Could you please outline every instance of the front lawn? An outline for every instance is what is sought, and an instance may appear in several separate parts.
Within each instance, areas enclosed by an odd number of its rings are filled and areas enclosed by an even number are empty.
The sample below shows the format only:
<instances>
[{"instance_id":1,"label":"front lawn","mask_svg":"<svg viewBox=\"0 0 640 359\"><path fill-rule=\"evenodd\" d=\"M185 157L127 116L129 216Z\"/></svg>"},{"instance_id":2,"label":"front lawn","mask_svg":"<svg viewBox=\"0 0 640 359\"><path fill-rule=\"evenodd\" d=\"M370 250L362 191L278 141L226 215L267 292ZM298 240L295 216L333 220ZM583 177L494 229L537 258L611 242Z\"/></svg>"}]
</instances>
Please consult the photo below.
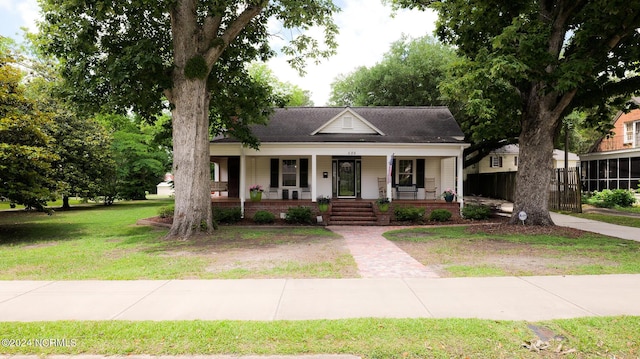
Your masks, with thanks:
<instances>
[{"instance_id":1,"label":"front lawn","mask_svg":"<svg viewBox=\"0 0 640 359\"><path fill-rule=\"evenodd\" d=\"M85 207L68 211L58 211L52 216L21 211L0 211L0 280L56 280L101 279L111 280L150 279L277 278L329 277L334 278L357 276L355 263L336 235L320 227L262 228L231 227L223 226L210 237L185 242L164 240L167 229L135 225L138 219L156 216L159 208L170 203L169 199L121 202L108 207L102 206Z\"/></svg>"},{"instance_id":2,"label":"front lawn","mask_svg":"<svg viewBox=\"0 0 640 359\"><path fill-rule=\"evenodd\" d=\"M435 270L444 277L493 276L614 274L621 273L640 273L640 243L560 227L538 228L527 226L487 225L489 226L451 227L425 227L392 231L385 233L385 237L393 241L401 248L423 264Z\"/></svg>"}]
</instances>

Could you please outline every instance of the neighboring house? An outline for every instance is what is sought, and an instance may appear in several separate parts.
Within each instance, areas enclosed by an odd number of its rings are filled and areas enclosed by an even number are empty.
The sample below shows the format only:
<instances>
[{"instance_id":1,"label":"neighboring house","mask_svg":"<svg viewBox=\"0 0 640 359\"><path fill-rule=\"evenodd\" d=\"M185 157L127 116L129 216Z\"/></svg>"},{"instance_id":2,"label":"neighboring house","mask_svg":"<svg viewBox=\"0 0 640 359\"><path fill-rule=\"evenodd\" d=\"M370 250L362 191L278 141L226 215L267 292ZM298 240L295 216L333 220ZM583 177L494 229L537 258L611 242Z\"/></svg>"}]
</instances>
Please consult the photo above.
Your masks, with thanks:
<instances>
[{"instance_id":1,"label":"neighboring house","mask_svg":"<svg viewBox=\"0 0 640 359\"><path fill-rule=\"evenodd\" d=\"M635 109L626 113L622 111L618 112L613 120L613 135L607 135L598 141L589 153L581 155L582 163L581 167L583 187L584 191L593 191L607 189L637 189L640 182L640 109ZM630 100L631 104L640 106L640 97L635 97Z\"/></svg>"},{"instance_id":2,"label":"neighboring house","mask_svg":"<svg viewBox=\"0 0 640 359\"><path fill-rule=\"evenodd\" d=\"M465 168L465 188L468 193L494 198L502 199L514 202L515 196L516 178L518 167L520 163L519 148L518 144L510 144L502 147L491 152L477 163ZM553 151L553 168L564 168L565 162L565 152L557 149ZM575 168L579 166L580 162L580 158L574 153L568 153L568 167Z\"/></svg>"},{"instance_id":3,"label":"neighboring house","mask_svg":"<svg viewBox=\"0 0 640 359\"><path fill-rule=\"evenodd\" d=\"M175 190L174 190L172 182L173 182L173 175L170 173L166 173L164 179L164 181L159 183L157 186L157 194L163 196L170 196L175 194Z\"/></svg>"},{"instance_id":4,"label":"neighboring house","mask_svg":"<svg viewBox=\"0 0 640 359\"><path fill-rule=\"evenodd\" d=\"M462 180L463 150L469 145L463 142L464 135L447 107L295 107L275 110L267 126L253 126L252 131L260 141L260 150L254 150L244 146L236 139L219 137L211 141L210 148L211 160L221 168L214 181L226 184L228 191L222 195L239 198L244 210L244 202L249 199L249 187L258 184L264 187L268 199L309 199L314 202L320 196L342 199L376 199L383 195L390 199L412 199L439 198L443 188L456 188L459 195L457 201L462 202ZM425 192L425 183L433 184L440 192ZM408 191L398 192L396 186Z\"/></svg>"},{"instance_id":5,"label":"neighboring house","mask_svg":"<svg viewBox=\"0 0 640 359\"><path fill-rule=\"evenodd\" d=\"M518 170L519 152L519 146L516 144L509 144L493 151L477 163L466 169L466 173L473 173L477 174L488 173L511 172L515 172ZM553 152L553 168L565 168L565 152L561 150L555 149ZM577 154L569 152L568 155L568 167L573 168L578 167L580 163L580 158Z\"/></svg>"}]
</instances>

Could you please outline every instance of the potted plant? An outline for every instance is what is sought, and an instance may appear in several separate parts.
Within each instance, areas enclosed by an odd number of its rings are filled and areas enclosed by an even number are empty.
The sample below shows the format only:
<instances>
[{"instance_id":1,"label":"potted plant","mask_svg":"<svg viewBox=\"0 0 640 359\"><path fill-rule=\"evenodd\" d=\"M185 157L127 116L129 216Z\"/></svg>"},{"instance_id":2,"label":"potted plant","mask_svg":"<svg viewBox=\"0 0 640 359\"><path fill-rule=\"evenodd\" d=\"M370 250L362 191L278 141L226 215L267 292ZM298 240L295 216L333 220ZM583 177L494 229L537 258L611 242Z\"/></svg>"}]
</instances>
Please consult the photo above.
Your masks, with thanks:
<instances>
[{"instance_id":1,"label":"potted plant","mask_svg":"<svg viewBox=\"0 0 640 359\"><path fill-rule=\"evenodd\" d=\"M251 201L256 202L262 201L261 200L262 194L264 190L262 186L258 184L250 186L250 197Z\"/></svg>"},{"instance_id":2,"label":"potted plant","mask_svg":"<svg viewBox=\"0 0 640 359\"><path fill-rule=\"evenodd\" d=\"M329 206L331 199L330 197L326 196L320 196L317 198L317 202L318 206L320 212L324 212L328 211Z\"/></svg>"},{"instance_id":3,"label":"potted plant","mask_svg":"<svg viewBox=\"0 0 640 359\"><path fill-rule=\"evenodd\" d=\"M387 212L389 208L390 201L388 198L384 197L381 197L376 200L376 204L380 212Z\"/></svg>"},{"instance_id":4,"label":"potted plant","mask_svg":"<svg viewBox=\"0 0 640 359\"><path fill-rule=\"evenodd\" d=\"M442 195L444 198L446 202L453 202L454 197L456 194L454 190L450 188L449 188L443 192Z\"/></svg>"}]
</instances>

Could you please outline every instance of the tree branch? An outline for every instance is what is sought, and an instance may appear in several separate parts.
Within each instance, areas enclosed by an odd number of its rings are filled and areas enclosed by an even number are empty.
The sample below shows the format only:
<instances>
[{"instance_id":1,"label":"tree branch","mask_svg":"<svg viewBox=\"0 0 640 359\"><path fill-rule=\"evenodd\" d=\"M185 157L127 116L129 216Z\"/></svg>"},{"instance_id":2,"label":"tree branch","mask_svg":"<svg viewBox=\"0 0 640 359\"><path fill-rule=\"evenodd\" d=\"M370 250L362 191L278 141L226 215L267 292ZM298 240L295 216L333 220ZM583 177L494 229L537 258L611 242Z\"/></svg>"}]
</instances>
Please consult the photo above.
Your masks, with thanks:
<instances>
[{"instance_id":1,"label":"tree branch","mask_svg":"<svg viewBox=\"0 0 640 359\"><path fill-rule=\"evenodd\" d=\"M202 48L207 51L211 45L212 41L217 37L218 33L222 20L222 15L217 15L213 16L209 16L205 18L204 23L202 27L201 33L204 47Z\"/></svg>"},{"instance_id":2,"label":"tree branch","mask_svg":"<svg viewBox=\"0 0 640 359\"><path fill-rule=\"evenodd\" d=\"M240 33L249 23L254 18L261 13L264 8L268 3L268 0L264 0L254 5L250 5L234 20L220 37L223 41L223 45L210 48L204 56L208 66L212 67L213 65L221 55L226 48Z\"/></svg>"}]
</instances>

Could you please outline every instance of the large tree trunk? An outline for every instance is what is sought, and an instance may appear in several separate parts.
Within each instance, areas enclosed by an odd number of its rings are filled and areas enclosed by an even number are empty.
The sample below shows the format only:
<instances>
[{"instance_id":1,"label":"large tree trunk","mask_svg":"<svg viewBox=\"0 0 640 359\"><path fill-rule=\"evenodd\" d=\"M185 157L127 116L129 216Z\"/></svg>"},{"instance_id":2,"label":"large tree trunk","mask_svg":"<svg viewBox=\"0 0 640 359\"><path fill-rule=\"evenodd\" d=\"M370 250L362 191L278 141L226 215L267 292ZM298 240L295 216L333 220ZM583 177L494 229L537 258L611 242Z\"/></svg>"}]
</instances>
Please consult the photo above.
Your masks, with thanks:
<instances>
[{"instance_id":1,"label":"large tree trunk","mask_svg":"<svg viewBox=\"0 0 640 359\"><path fill-rule=\"evenodd\" d=\"M209 96L206 85L206 79L183 79L176 81L172 90L172 102L175 107L172 112L173 118L173 169L175 189L175 207L173 225L167 237L171 238L186 239L198 233L212 233L212 218L210 188L208 116L209 104Z\"/></svg>"},{"instance_id":2,"label":"large tree trunk","mask_svg":"<svg viewBox=\"0 0 640 359\"><path fill-rule=\"evenodd\" d=\"M69 196L67 195L63 195L62 197L63 201L62 208L64 210L68 210L70 209Z\"/></svg>"},{"instance_id":3,"label":"large tree trunk","mask_svg":"<svg viewBox=\"0 0 640 359\"><path fill-rule=\"evenodd\" d=\"M534 89L528 100L526 115L522 120L522 126L519 141L519 150L518 169L516 177L516 184L514 210L511 219L512 224L520 223L519 214L523 210L527 215L526 224L539 225L554 225L550 216L548 207L549 187L551 179L553 166L553 150L554 138L560 119L560 114L555 106L555 97L552 93L541 97Z\"/></svg>"}]
</instances>

